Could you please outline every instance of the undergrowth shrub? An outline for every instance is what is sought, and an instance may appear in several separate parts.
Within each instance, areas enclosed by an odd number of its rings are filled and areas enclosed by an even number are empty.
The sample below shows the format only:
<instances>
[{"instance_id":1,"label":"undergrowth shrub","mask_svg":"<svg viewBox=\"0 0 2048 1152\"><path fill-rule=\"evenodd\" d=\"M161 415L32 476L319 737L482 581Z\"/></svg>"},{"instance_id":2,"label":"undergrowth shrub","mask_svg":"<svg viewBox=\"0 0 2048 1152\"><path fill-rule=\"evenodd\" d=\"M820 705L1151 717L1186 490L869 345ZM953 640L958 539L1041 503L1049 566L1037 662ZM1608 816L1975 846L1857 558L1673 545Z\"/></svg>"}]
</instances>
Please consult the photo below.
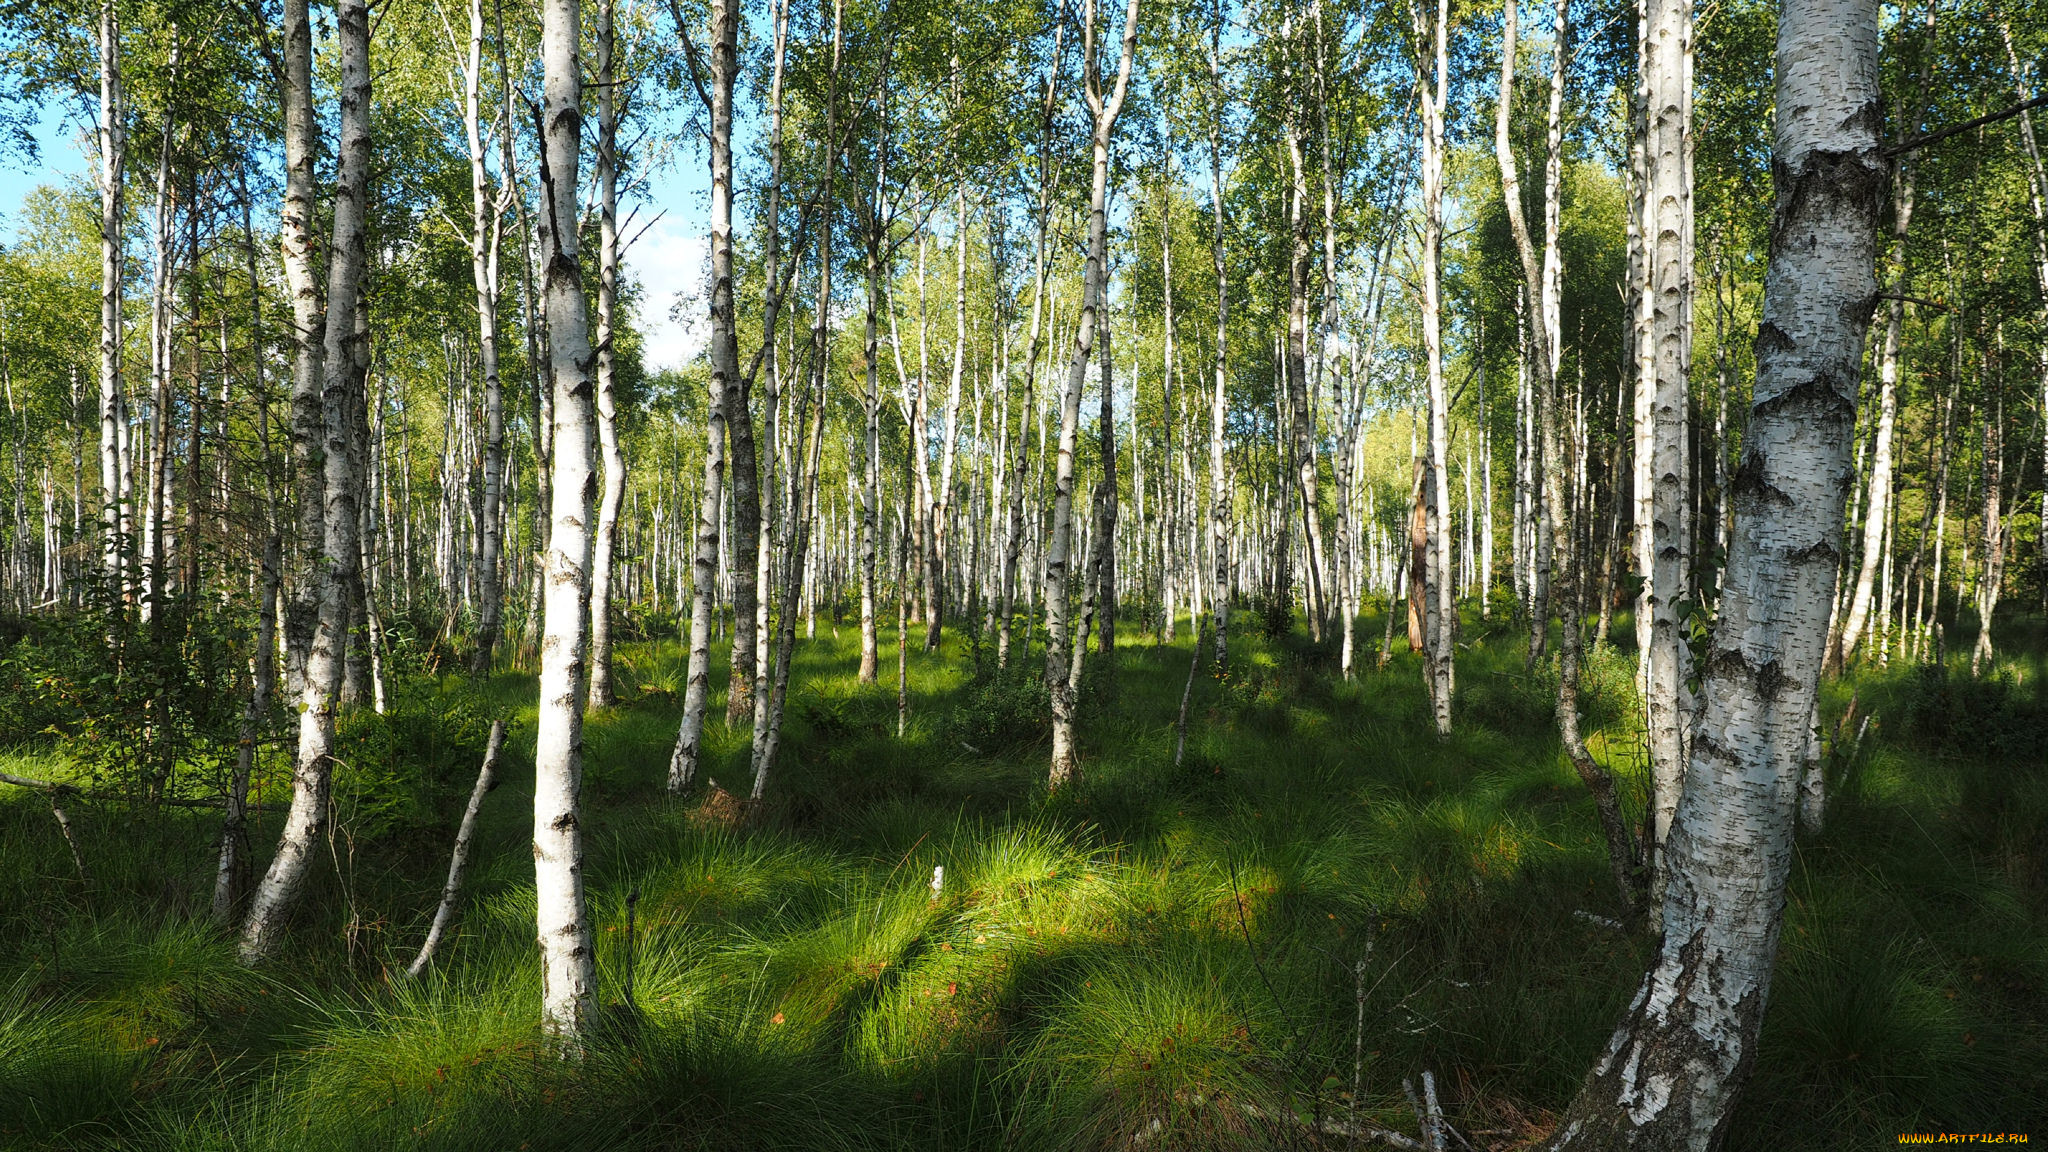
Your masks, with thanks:
<instances>
[{"instance_id":1,"label":"undergrowth shrub","mask_svg":"<svg viewBox=\"0 0 2048 1152\"><path fill-rule=\"evenodd\" d=\"M963 742L984 753L997 754L1039 744L1047 738L1051 721L1050 702L1041 676L1028 669L1014 667L1010 669L992 669L972 679L956 696L954 705L942 723L942 733L951 744Z\"/></svg>"},{"instance_id":2,"label":"undergrowth shrub","mask_svg":"<svg viewBox=\"0 0 2048 1152\"><path fill-rule=\"evenodd\" d=\"M1917 667L1898 685L1895 707L1900 735L1926 748L1947 753L2004 759L2037 759L2048 753L2048 710L2039 699L2023 697L2009 670L1982 678L1953 675L1945 664L1928 664Z\"/></svg>"},{"instance_id":3,"label":"undergrowth shrub","mask_svg":"<svg viewBox=\"0 0 2048 1152\"><path fill-rule=\"evenodd\" d=\"M246 685L246 620L230 611L200 611L184 600L165 600L150 623L97 603L86 610L37 620L0 657L0 741L50 740L82 774L81 784L153 798L214 791L234 755Z\"/></svg>"},{"instance_id":4,"label":"undergrowth shrub","mask_svg":"<svg viewBox=\"0 0 2048 1152\"><path fill-rule=\"evenodd\" d=\"M340 713L337 726L338 749L333 784L337 808L358 838L375 839L398 833L439 827L450 823L470 791L487 742L492 713L489 703L466 679L452 677L437 684L418 685L397 694L391 709L382 714L362 708Z\"/></svg>"}]
</instances>

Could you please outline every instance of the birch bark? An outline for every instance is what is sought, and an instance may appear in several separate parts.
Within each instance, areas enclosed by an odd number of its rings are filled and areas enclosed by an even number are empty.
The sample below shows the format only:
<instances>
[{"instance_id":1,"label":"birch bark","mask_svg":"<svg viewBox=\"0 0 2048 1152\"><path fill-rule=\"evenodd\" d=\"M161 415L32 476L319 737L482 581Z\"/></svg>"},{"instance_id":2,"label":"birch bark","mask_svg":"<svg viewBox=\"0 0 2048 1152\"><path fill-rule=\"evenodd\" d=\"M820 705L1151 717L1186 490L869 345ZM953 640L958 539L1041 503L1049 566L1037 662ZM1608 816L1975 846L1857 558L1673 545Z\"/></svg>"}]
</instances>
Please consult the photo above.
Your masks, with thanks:
<instances>
[{"instance_id":1,"label":"birch bark","mask_svg":"<svg viewBox=\"0 0 2048 1152\"><path fill-rule=\"evenodd\" d=\"M1127 93L1138 30L1139 0L1127 0L1118 72L1111 91L1104 93L1097 55L1096 0L1085 0L1082 15L1087 100L1092 117L1092 175L1088 222L1088 249L1083 275L1083 291L1072 352L1060 408L1060 429L1055 467L1051 537L1047 547L1043 581L1047 646L1045 681L1050 695L1053 728L1048 788L1056 790L1075 780L1078 770L1073 741L1074 691L1069 677L1068 588L1073 538L1073 493L1079 409L1104 288L1107 248L1106 204L1111 137Z\"/></svg>"},{"instance_id":2,"label":"birch bark","mask_svg":"<svg viewBox=\"0 0 2048 1152\"><path fill-rule=\"evenodd\" d=\"M618 433L615 394L616 361L613 346L620 253L617 230L617 130L620 116L616 70L615 0L599 0L594 42L597 53L598 117L597 163L599 247L596 354L596 404L597 428L603 467L591 572L590 678L586 707L607 707L617 702L612 684L610 608L619 516L625 489L625 463Z\"/></svg>"},{"instance_id":3,"label":"birch bark","mask_svg":"<svg viewBox=\"0 0 2048 1152\"><path fill-rule=\"evenodd\" d=\"M1222 78L1220 38L1224 20L1222 0L1217 0L1208 57L1212 106L1208 129L1213 222L1212 257L1217 293L1209 451L1209 496L1208 543L1212 585L1210 599L1214 628L1216 664L1222 668L1227 657L1230 598L1229 536L1230 532L1230 507L1226 473L1225 430L1227 412L1229 283L1225 247L1226 216L1222 189L1221 135L1227 106Z\"/></svg>"},{"instance_id":4,"label":"birch bark","mask_svg":"<svg viewBox=\"0 0 2048 1152\"><path fill-rule=\"evenodd\" d=\"M588 673L588 631L593 543L590 522L595 499L593 366L578 238L582 87L579 0L546 0L542 12L544 99L541 181L543 293L548 324L554 415L551 533L547 548L535 768L534 849L538 935L542 962L542 1028L574 1052L598 1011L594 946L586 897L580 814L583 712Z\"/></svg>"},{"instance_id":5,"label":"birch bark","mask_svg":"<svg viewBox=\"0 0 2048 1152\"><path fill-rule=\"evenodd\" d=\"M709 686L709 658L719 556L727 423L731 392L738 374L737 332L733 290L731 119L739 5L731 0L716 0L713 8L710 92L711 139L710 340L707 354L712 371L706 410L706 451L693 559L690 640L683 712L669 768L667 789L678 795L692 784L698 766ZM772 329L764 338L773 342Z\"/></svg>"},{"instance_id":6,"label":"birch bark","mask_svg":"<svg viewBox=\"0 0 2048 1152\"><path fill-rule=\"evenodd\" d=\"M99 355L99 412L103 574L110 582L124 582L128 510L124 499L122 437L127 422L121 375L123 346L122 289L125 259L125 211L124 202L126 151L125 101L120 50L120 27L114 0L102 0L99 17L100 106L98 127L101 273ZM296 3L303 17L302 0L287 0L287 15ZM287 54L293 42L287 23ZM288 122L287 149L292 139Z\"/></svg>"},{"instance_id":7,"label":"birch bark","mask_svg":"<svg viewBox=\"0 0 2048 1152\"><path fill-rule=\"evenodd\" d=\"M1639 465L1638 476L1647 477L1647 523L1637 522L1645 548L1645 599L1650 619L1645 663L1647 730L1653 781L1653 841L1661 846L1676 811L1684 773L1685 739L1692 710L1690 654L1682 634L1681 606L1687 600L1691 545L1689 506L1689 376L1691 364L1694 233L1692 202L1692 0L1645 0L1640 79L1645 167L1642 238L1645 281L1640 295L1645 346L1639 351L1638 414L1649 412L1648 459Z\"/></svg>"},{"instance_id":8,"label":"birch bark","mask_svg":"<svg viewBox=\"0 0 2048 1152\"><path fill-rule=\"evenodd\" d=\"M348 588L360 557L351 401L360 406L361 341L367 336L352 323L326 325L322 358L322 547L318 560L318 615L304 669L292 799L277 853L256 892L242 930L239 952L243 964L259 963L272 948L307 873L319 831L326 821L335 727L334 711L342 682L349 615ZM341 86L340 133L327 299L333 315L355 317L365 258L366 197L370 163L370 21L365 0L341 0L336 13Z\"/></svg>"},{"instance_id":9,"label":"birch bark","mask_svg":"<svg viewBox=\"0 0 2048 1152\"><path fill-rule=\"evenodd\" d=\"M1776 54L1775 211L1751 417L1732 490L1736 519L1719 616L1704 673L1701 716L1679 805L1666 846L1667 875L1661 953L1552 1140L1552 1148L1683 1148L1704 1151L1719 1145L1734 1097L1752 1062L1776 954L1791 858L1797 787L1824 650L1847 489L1862 346L1876 291L1877 226L1889 170L1879 151L1878 14L1874 0L1787 0L1782 7Z\"/></svg>"}]
</instances>

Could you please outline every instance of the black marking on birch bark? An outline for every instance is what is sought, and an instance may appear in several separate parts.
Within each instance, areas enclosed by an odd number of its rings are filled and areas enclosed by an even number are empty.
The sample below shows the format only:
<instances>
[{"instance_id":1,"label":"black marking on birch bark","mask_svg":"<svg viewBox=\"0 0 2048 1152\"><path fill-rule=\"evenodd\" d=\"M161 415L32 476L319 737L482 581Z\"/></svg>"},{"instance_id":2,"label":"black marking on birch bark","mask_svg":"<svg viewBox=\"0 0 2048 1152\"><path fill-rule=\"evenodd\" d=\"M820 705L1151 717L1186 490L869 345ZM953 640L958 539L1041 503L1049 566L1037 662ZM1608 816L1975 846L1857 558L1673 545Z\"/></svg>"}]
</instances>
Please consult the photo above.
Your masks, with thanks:
<instances>
[{"instance_id":1,"label":"black marking on birch bark","mask_svg":"<svg viewBox=\"0 0 2048 1152\"><path fill-rule=\"evenodd\" d=\"M1750 499L1766 503L1790 505L1793 501L1788 494L1772 485L1765 479L1768 467L1760 451L1746 452L1741 463L1730 482L1730 492L1737 500Z\"/></svg>"},{"instance_id":2,"label":"black marking on birch bark","mask_svg":"<svg viewBox=\"0 0 2048 1152\"><path fill-rule=\"evenodd\" d=\"M1852 391L1847 397L1835 382L1831 373L1823 372L1782 392L1756 401L1752 410L1753 417L1797 415L1816 420L1853 419L1855 404Z\"/></svg>"},{"instance_id":3,"label":"black marking on birch bark","mask_svg":"<svg viewBox=\"0 0 2048 1152\"><path fill-rule=\"evenodd\" d=\"M1774 702L1782 692L1799 687L1799 680L1785 674L1779 661L1773 660L1757 668L1754 673L1755 690L1764 700Z\"/></svg>"},{"instance_id":4,"label":"black marking on birch bark","mask_svg":"<svg viewBox=\"0 0 2048 1152\"><path fill-rule=\"evenodd\" d=\"M1744 653L1738 648L1724 648L1714 648L1706 662L1708 675L1713 677L1746 678L1752 674L1752 669ZM1703 739L1709 745L1713 745L1713 741L1707 737L1707 733L1703 730L1695 736L1696 744Z\"/></svg>"},{"instance_id":5,"label":"black marking on birch bark","mask_svg":"<svg viewBox=\"0 0 2048 1152\"><path fill-rule=\"evenodd\" d=\"M1791 564L1802 565L1818 560L1833 565L1840 560L1840 550L1832 541L1822 540L1787 554L1786 558Z\"/></svg>"}]
</instances>

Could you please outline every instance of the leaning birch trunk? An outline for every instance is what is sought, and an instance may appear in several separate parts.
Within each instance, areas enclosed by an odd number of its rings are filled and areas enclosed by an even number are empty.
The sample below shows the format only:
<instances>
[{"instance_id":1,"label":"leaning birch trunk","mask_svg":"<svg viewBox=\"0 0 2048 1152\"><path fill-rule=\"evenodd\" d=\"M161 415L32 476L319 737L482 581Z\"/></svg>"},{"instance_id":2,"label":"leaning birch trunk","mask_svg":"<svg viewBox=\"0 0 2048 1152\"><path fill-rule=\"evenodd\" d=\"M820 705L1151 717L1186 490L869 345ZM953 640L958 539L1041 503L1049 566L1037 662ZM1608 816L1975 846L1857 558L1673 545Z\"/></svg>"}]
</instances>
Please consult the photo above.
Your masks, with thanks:
<instances>
[{"instance_id":1,"label":"leaning birch trunk","mask_svg":"<svg viewBox=\"0 0 2048 1152\"><path fill-rule=\"evenodd\" d=\"M799 402L796 443L790 453L795 462L782 536L784 573L780 614L767 704L757 710L756 734L751 755L754 778L749 799L761 801L776 760L793 659L798 599L804 593L824 429L827 362L830 352L830 303L832 286L833 232L829 210L819 215L817 296L813 314L805 395ZM838 150L838 96L843 47L844 0L834 0L832 45L825 103L825 159L817 196L821 203L831 203ZM816 417L807 434L804 421L810 414ZM729 192L725 220L730 220Z\"/></svg>"},{"instance_id":2,"label":"leaning birch trunk","mask_svg":"<svg viewBox=\"0 0 2048 1152\"><path fill-rule=\"evenodd\" d=\"M504 720L495 720L490 730L484 759L460 824L452 851L449 869L437 910L426 939L406 973L409 978L418 978L428 967L453 920L460 898L477 820L484 797L495 787L495 773L505 736Z\"/></svg>"},{"instance_id":3,"label":"leaning birch trunk","mask_svg":"<svg viewBox=\"0 0 2048 1152\"><path fill-rule=\"evenodd\" d=\"M1889 168L1879 153L1878 12L1874 0L1785 0L1779 25L1774 169L1777 201L1757 351L1757 381L1741 462L1731 486L1736 516L1718 622L1704 671L1701 714L1678 812L1665 848L1667 870L1661 954L1558 1129L1553 1148L1717 1148L1743 1076L1753 1063L1778 943L1792 852L1797 787L1823 656L1848 484L1859 370L1876 284L1877 226Z\"/></svg>"},{"instance_id":4,"label":"leaning birch trunk","mask_svg":"<svg viewBox=\"0 0 2048 1152\"><path fill-rule=\"evenodd\" d=\"M625 488L625 464L619 439L615 397L614 321L620 260L616 210L618 106L615 81L614 0L600 0L596 35L599 127L597 149L599 240L596 364L596 412L603 471L591 570L591 653L587 707L606 707L617 703L612 682L610 609L619 515Z\"/></svg>"},{"instance_id":5,"label":"leaning birch trunk","mask_svg":"<svg viewBox=\"0 0 2048 1152\"><path fill-rule=\"evenodd\" d=\"M1220 65L1220 40L1223 18L1220 2L1211 32L1209 67L1213 106L1209 122L1209 149L1213 218L1212 259L1217 291L1212 398L1209 435L1210 495L1208 542L1211 570L1211 615L1214 621L1215 659L1220 668L1227 658L1227 638L1230 604L1229 531L1230 510L1226 476L1225 433L1227 410L1227 344L1229 299L1225 239L1226 220L1221 181L1221 129L1226 110Z\"/></svg>"},{"instance_id":6,"label":"leaning birch trunk","mask_svg":"<svg viewBox=\"0 0 2048 1152\"><path fill-rule=\"evenodd\" d=\"M1107 251L1106 205L1111 134L1127 93L1138 28L1139 0L1128 0L1118 74L1111 93L1103 93L1096 49L1096 1L1085 0L1083 12L1085 85L1089 109L1093 115L1091 192L1089 205L1088 248L1083 275L1083 292L1072 353L1062 397L1051 533L1047 546L1043 581L1047 638L1045 681L1050 697L1053 730L1048 787L1055 790L1073 781L1078 773L1073 740L1075 696L1069 674L1068 589L1073 537L1073 494L1079 411L1104 286Z\"/></svg>"},{"instance_id":7,"label":"leaning birch trunk","mask_svg":"<svg viewBox=\"0 0 2048 1152\"><path fill-rule=\"evenodd\" d=\"M358 371L366 362L359 344L367 335L353 323L326 324L321 396L325 431L322 474L323 544L319 557L318 616L304 670L292 798L278 851L256 892L243 927L239 951L243 964L259 963L272 948L309 869L317 836L326 819L335 732L335 708L342 682L349 615L348 589L360 556L351 403L361 404ZM340 137L327 301L334 316L355 316L365 258L366 197L370 162L370 24L366 0L342 0L337 10L337 38L341 68Z\"/></svg>"},{"instance_id":8,"label":"leaning birch trunk","mask_svg":"<svg viewBox=\"0 0 2048 1152\"><path fill-rule=\"evenodd\" d=\"M731 116L733 79L737 68L731 49L737 34L738 6L728 0L719 0L713 10L711 101L711 179L710 392L706 413L706 452L692 572L693 581L689 652L683 714L669 768L667 787L671 794L681 793L693 783L700 756L704 715L707 705L711 630L718 563L727 412L739 364L733 289Z\"/></svg>"},{"instance_id":9,"label":"leaning birch trunk","mask_svg":"<svg viewBox=\"0 0 2048 1152\"><path fill-rule=\"evenodd\" d=\"M119 41L120 29L114 0L102 0L99 26L100 101L98 134L100 195L101 319L99 343L99 410L103 572L111 593L124 575L125 534L128 512L122 500L122 464L121 439L126 419L122 383L122 285L124 273L126 131ZM296 2L302 21L305 8L300 0L287 0L287 17ZM288 54L294 44L288 20L286 37ZM291 72L288 59L287 80L302 74ZM288 154L294 136L287 130Z\"/></svg>"},{"instance_id":10,"label":"leaning birch trunk","mask_svg":"<svg viewBox=\"0 0 2048 1152\"><path fill-rule=\"evenodd\" d=\"M1682 633L1681 605L1688 599L1691 535L1689 511L1689 374L1691 366L1693 253L1691 87L1693 0L1647 0L1641 52L1646 175L1641 239L1646 280L1641 294L1646 345L1639 353L1638 391L1646 392L1650 416L1649 521L1637 529L1647 533L1646 597L1650 619L1645 684L1648 747L1652 773L1653 844L1662 844L1678 805L1692 708L1690 653Z\"/></svg>"},{"instance_id":11,"label":"leaning birch trunk","mask_svg":"<svg viewBox=\"0 0 2048 1152\"><path fill-rule=\"evenodd\" d=\"M541 155L543 292L550 339L554 418L551 532L547 549L535 765L534 850L538 936L543 970L542 1027L574 1051L598 1009L592 932L585 893L579 802L582 767L582 717L587 678L589 600L593 544L590 525L595 496L592 356L577 236L582 86L579 52L580 0L547 0L543 7L544 145Z\"/></svg>"}]
</instances>

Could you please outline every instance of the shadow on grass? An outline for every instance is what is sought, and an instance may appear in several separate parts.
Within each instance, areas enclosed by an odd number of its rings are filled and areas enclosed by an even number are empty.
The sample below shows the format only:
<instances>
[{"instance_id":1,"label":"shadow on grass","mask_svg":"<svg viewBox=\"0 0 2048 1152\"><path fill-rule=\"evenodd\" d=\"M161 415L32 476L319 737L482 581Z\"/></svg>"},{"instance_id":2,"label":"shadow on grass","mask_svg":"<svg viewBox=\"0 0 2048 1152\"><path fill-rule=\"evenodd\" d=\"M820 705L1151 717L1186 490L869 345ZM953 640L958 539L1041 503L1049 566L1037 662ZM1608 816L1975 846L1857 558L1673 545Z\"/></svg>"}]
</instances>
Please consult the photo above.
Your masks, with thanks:
<instances>
[{"instance_id":1,"label":"shadow on grass","mask_svg":"<svg viewBox=\"0 0 2048 1152\"><path fill-rule=\"evenodd\" d=\"M78 881L47 812L29 799L0 802L0 956L18 977L0 1006L0 1098L27 1102L0 1123L0 1145L74 1148L1315 1148L1317 1120L1356 1114L1405 1125L1401 1078L1434 1069L1459 1127L1500 1148L1539 1134L1576 1087L1641 972L1652 942L1614 930L1600 834L1550 731L1550 680L1523 672L1518 634L1477 625L1460 659L1459 730L1434 737L1411 656L1342 682L1325 646L1240 635L1224 668L1204 664L1193 698L1187 757L1172 764L1172 734L1190 649L1132 637L1086 686L1082 785L1048 800L1030 674L976 673L957 629L941 657L911 651L911 723L899 740L894 683L857 685L853 630L835 642L823 623L800 650L782 760L765 810L735 829L661 792L679 710L681 653L670 643L620 651L621 706L592 715L586 731L588 872L609 1027L580 1062L559 1061L537 1041L529 829L532 679L505 672L480 685L405 684L408 699L511 715L515 733L500 792L487 803L462 928L426 981L392 984L433 911L451 816L435 801L381 828L346 806L283 957L260 975L238 969L225 936L199 922L215 830L202 815L94 810L76 815L93 881ZM2043 1091L2043 881L2048 774L2038 760L1968 756L1950 735L1903 721L1935 688L1900 672L1862 675L1856 685L1884 716L1824 835L1802 844L1764 1045L1730 1147L1860 1147L1906 1130L2022 1128ZM1595 750L1641 792L1628 652L1593 657L1586 704ZM743 792L746 734L723 725L724 668L713 668L705 775ZM406 787L440 745L406 738L370 778ZM2025 730L2033 688L1975 707Z\"/></svg>"}]
</instances>

